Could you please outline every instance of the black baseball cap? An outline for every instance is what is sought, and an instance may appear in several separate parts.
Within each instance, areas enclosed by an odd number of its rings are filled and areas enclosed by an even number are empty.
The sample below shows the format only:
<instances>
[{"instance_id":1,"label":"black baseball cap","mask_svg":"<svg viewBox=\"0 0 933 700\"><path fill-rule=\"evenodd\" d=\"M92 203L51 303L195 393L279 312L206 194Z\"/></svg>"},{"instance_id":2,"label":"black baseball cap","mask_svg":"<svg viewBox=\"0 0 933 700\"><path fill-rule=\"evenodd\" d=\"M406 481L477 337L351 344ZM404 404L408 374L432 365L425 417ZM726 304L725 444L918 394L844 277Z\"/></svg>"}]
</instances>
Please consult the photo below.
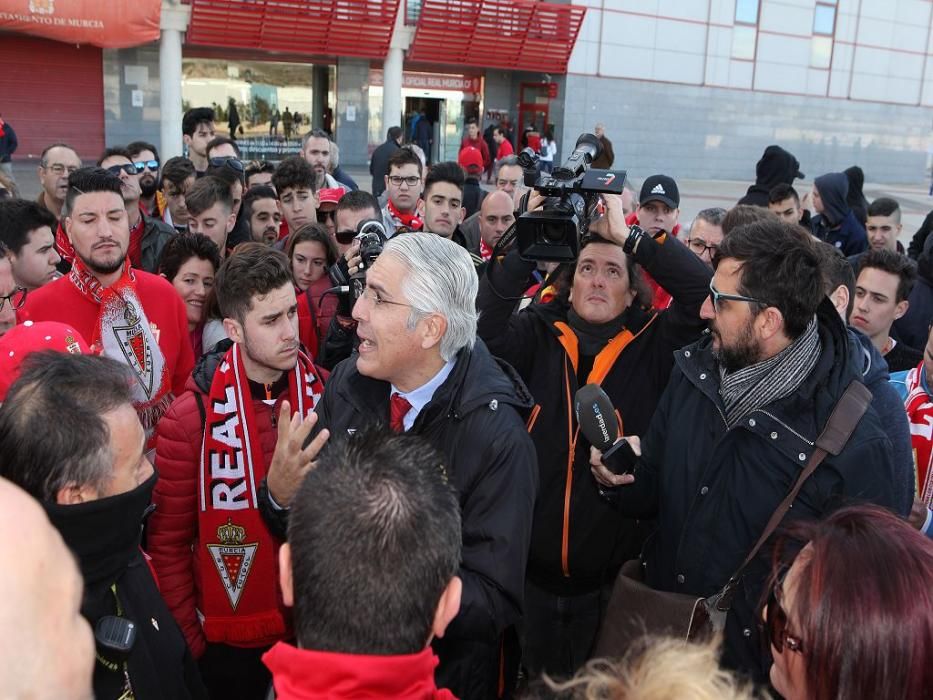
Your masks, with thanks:
<instances>
[{"instance_id":1,"label":"black baseball cap","mask_svg":"<svg viewBox=\"0 0 933 700\"><path fill-rule=\"evenodd\" d=\"M639 199L639 205L644 205L651 201L660 201L673 209L679 208L679 191L676 183L671 177L664 175L654 175L647 178L644 182L641 189Z\"/></svg>"}]
</instances>

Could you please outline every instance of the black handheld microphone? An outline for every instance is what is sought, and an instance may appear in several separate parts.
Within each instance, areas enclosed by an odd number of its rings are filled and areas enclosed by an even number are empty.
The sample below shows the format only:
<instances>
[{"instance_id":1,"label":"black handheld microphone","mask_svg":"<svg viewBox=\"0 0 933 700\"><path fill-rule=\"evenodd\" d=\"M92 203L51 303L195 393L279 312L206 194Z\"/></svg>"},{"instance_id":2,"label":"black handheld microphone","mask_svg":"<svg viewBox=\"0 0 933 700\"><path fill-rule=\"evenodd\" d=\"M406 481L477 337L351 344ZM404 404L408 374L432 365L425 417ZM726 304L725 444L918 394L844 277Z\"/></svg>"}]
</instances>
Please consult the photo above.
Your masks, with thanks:
<instances>
[{"instance_id":1,"label":"black handheld microphone","mask_svg":"<svg viewBox=\"0 0 933 700\"><path fill-rule=\"evenodd\" d=\"M619 439L618 427L613 406L607 394L597 384L586 384L575 393L574 407L577 420L581 430L591 445L601 451L603 464L614 474L622 474L631 472L638 458L627 441Z\"/></svg>"}]
</instances>

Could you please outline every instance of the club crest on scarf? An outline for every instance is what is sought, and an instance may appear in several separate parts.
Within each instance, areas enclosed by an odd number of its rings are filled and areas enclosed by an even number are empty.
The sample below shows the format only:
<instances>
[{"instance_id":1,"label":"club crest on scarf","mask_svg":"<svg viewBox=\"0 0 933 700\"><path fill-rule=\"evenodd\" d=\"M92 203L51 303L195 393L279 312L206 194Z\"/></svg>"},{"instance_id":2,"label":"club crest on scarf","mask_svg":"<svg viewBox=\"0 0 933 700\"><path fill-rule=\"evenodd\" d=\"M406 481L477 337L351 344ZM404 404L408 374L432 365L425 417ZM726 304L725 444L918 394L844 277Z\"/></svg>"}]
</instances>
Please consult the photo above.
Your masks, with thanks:
<instances>
[{"instance_id":1,"label":"club crest on scarf","mask_svg":"<svg viewBox=\"0 0 933 700\"><path fill-rule=\"evenodd\" d=\"M136 375L147 397L152 398L154 375L153 368L154 364L151 345L147 343L140 320L140 316L132 302L127 300L123 315L126 325L119 326L114 325L113 330L124 358Z\"/></svg>"},{"instance_id":2,"label":"club crest on scarf","mask_svg":"<svg viewBox=\"0 0 933 700\"><path fill-rule=\"evenodd\" d=\"M218 544L206 544L207 548L211 554L212 560L219 574L232 608L236 610L252 566L258 546L258 542L246 543L246 529L232 523L232 519L228 518L227 523L217 528Z\"/></svg>"}]
</instances>

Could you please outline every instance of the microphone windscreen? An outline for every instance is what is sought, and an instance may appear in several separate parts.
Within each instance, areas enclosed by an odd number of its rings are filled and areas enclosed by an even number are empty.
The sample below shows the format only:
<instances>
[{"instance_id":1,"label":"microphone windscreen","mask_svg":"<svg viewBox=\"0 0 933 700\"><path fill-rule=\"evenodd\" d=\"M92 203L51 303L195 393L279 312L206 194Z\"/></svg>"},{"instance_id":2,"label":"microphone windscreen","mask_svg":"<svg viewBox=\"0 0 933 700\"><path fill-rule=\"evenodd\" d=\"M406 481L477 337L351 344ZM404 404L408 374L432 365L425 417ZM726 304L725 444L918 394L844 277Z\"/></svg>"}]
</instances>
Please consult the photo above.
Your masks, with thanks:
<instances>
[{"instance_id":1,"label":"microphone windscreen","mask_svg":"<svg viewBox=\"0 0 933 700\"><path fill-rule=\"evenodd\" d=\"M580 388L575 395L574 402L575 412L580 429L591 445L604 452L618 439L618 426L613 405L607 394L597 384L587 384Z\"/></svg>"}]
</instances>

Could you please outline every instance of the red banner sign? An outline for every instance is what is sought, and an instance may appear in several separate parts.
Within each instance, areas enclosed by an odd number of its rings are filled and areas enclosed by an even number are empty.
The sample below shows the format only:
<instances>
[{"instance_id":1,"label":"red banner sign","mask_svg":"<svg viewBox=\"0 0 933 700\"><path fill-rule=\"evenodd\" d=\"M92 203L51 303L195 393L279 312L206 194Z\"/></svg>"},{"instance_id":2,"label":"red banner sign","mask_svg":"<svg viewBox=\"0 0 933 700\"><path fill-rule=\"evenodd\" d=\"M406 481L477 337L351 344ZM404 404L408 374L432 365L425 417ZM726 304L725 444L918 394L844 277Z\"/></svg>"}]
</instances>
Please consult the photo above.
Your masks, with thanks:
<instances>
[{"instance_id":1,"label":"red banner sign","mask_svg":"<svg viewBox=\"0 0 933 700\"><path fill-rule=\"evenodd\" d=\"M123 48L136 46L157 40L160 34L159 25L161 6L161 0L134 0L130 2L120 2L112 0L0 0L0 29L46 38L72 44L89 44L104 48Z\"/></svg>"}]
</instances>

